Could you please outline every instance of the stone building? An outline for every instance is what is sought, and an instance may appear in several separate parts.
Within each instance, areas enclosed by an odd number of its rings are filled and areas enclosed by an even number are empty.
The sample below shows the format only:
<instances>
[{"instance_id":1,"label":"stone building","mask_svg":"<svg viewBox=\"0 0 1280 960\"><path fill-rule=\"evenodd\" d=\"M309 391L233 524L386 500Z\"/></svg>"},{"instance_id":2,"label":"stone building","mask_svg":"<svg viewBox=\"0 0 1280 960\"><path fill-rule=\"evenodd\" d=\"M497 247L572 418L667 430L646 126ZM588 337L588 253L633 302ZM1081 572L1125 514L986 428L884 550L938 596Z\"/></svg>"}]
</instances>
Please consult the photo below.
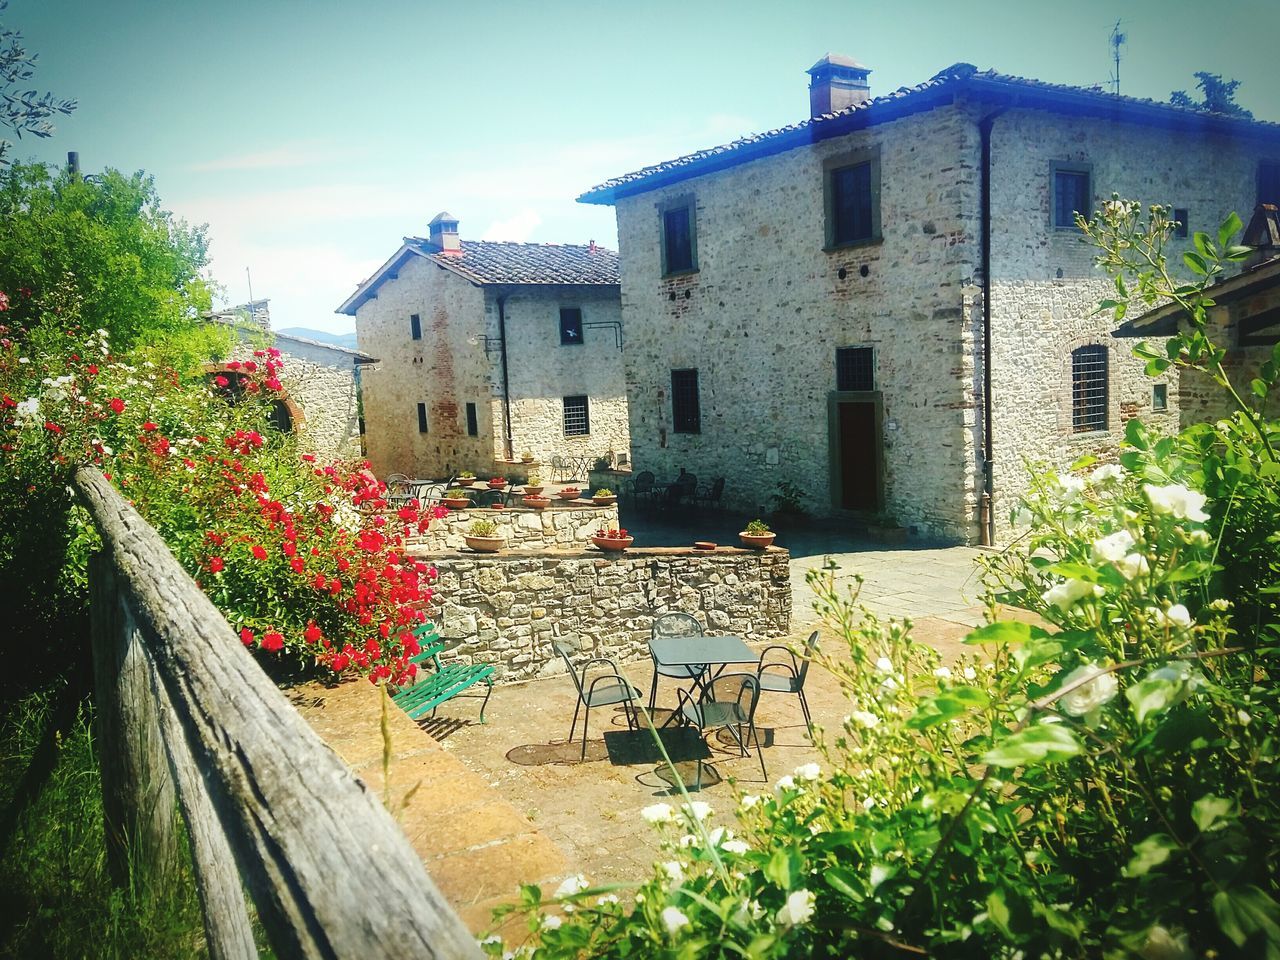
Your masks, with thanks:
<instances>
[{"instance_id":1,"label":"stone building","mask_svg":"<svg viewBox=\"0 0 1280 960\"><path fill-rule=\"evenodd\" d=\"M1280 181L1280 126L953 65L926 82L871 99L868 68L848 58L828 56L811 68L809 119L645 168L594 187L579 200L617 207L633 467L669 479L683 467L703 481L727 476L726 502L748 511L766 510L781 481L801 489L809 512L857 520L886 513L920 534L972 542L1001 539L1026 478L1024 460L1066 465L1084 453L1111 454L1130 416L1177 419L1177 387L1146 380L1140 363L1112 341L1108 316L1093 313L1108 288L1073 222L1074 210L1091 211L1112 194L1171 205L1191 232L1207 228L1232 209L1248 210ZM1177 260L1191 239L1177 237L1169 254Z\"/></svg>"},{"instance_id":2,"label":"stone building","mask_svg":"<svg viewBox=\"0 0 1280 960\"><path fill-rule=\"evenodd\" d=\"M367 453L378 475L397 473L418 477L442 477L466 467L482 475L502 471L501 462L528 452L544 462L555 456L597 456L629 449L627 401L624 385L617 253L598 246L472 241L459 239L457 220L442 212L430 222L428 238L406 237L400 249L337 310L355 318L359 347L380 359L363 377Z\"/></svg>"}]
</instances>

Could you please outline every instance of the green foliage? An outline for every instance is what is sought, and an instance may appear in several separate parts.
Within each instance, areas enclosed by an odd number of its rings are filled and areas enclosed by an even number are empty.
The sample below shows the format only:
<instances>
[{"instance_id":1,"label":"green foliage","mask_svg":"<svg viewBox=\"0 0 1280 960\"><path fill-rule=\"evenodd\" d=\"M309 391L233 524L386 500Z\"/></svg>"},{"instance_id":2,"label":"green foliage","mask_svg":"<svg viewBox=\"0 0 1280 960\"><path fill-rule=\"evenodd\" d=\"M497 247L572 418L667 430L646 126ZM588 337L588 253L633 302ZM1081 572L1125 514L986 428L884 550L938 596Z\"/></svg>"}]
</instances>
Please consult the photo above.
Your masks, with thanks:
<instances>
[{"instance_id":1,"label":"green foliage","mask_svg":"<svg viewBox=\"0 0 1280 960\"><path fill-rule=\"evenodd\" d=\"M487 538L493 537L497 535L497 527L495 523L488 520L479 519L472 522L468 530L469 535L476 537Z\"/></svg>"},{"instance_id":2,"label":"green foliage","mask_svg":"<svg viewBox=\"0 0 1280 960\"><path fill-rule=\"evenodd\" d=\"M77 108L76 101L62 98L24 88L32 79L38 56L25 50L22 33L0 22L0 126L9 127L19 139L25 134L41 138L51 137L55 129L49 118L59 115L69 115ZM5 163L11 142L0 139L0 167ZM0 15L6 11L8 4L7 0L0 0Z\"/></svg>"},{"instance_id":3,"label":"green foliage","mask_svg":"<svg viewBox=\"0 0 1280 960\"><path fill-rule=\"evenodd\" d=\"M746 524L745 532L750 535L755 536L765 535L771 532L770 527L760 519L755 519Z\"/></svg>"},{"instance_id":4,"label":"green foliage","mask_svg":"<svg viewBox=\"0 0 1280 960\"><path fill-rule=\"evenodd\" d=\"M199 313L210 307L210 289L199 273L207 263L207 243L203 227L191 227L162 208L152 178L138 172L129 177L111 169L92 180L81 180L65 172L54 174L42 165L15 165L0 173L0 289L9 295L13 321L32 327L45 322L65 328L73 317L89 329L106 328L114 348L121 351L140 343L153 343L192 326Z\"/></svg>"},{"instance_id":5,"label":"green foliage","mask_svg":"<svg viewBox=\"0 0 1280 960\"><path fill-rule=\"evenodd\" d=\"M593 497L611 497L615 496L614 492L608 488L603 487L594 491Z\"/></svg>"},{"instance_id":6,"label":"green foliage","mask_svg":"<svg viewBox=\"0 0 1280 960\"><path fill-rule=\"evenodd\" d=\"M1204 71L1197 71L1194 75L1197 79L1197 86L1202 94L1202 99L1199 103L1182 90L1171 92L1170 101L1173 105L1204 110L1245 119L1253 119L1253 113L1235 103L1235 93L1241 84L1238 80L1223 81L1221 74L1214 74Z\"/></svg>"},{"instance_id":7,"label":"green foliage","mask_svg":"<svg viewBox=\"0 0 1280 960\"><path fill-rule=\"evenodd\" d=\"M769 498L775 517L780 516L800 517L806 513L802 502L807 499L808 495L803 489L789 481L783 480L776 485L776 492Z\"/></svg>"}]
</instances>

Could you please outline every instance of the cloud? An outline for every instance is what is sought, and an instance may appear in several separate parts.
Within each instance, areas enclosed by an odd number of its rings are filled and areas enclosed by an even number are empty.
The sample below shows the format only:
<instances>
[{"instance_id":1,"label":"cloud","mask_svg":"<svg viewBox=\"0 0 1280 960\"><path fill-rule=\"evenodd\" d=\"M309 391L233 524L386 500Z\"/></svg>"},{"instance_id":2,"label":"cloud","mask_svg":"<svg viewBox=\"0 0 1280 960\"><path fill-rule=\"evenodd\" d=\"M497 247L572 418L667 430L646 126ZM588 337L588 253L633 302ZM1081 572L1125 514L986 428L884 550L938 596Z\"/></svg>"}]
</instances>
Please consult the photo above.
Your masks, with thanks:
<instances>
[{"instance_id":1,"label":"cloud","mask_svg":"<svg viewBox=\"0 0 1280 960\"><path fill-rule=\"evenodd\" d=\"M194 172L217 172L262 170L313 165L320 162L332 153L321 141L299 141L262 151L229 155L192 164L187 168Z\"/></svg>"},{"instance_id":2,"label":"cloud","mask_svg":"<svg viewBox=\"0 0 1280 960\"><path fill-rule=\"evenodd\" d=\"M537 227L542 223L542 219L536 211L530 208L526 208L511 217L493 222L479 238L486 241L504 241L524 242L528 241Z\"/></svg>"}]
</instances>

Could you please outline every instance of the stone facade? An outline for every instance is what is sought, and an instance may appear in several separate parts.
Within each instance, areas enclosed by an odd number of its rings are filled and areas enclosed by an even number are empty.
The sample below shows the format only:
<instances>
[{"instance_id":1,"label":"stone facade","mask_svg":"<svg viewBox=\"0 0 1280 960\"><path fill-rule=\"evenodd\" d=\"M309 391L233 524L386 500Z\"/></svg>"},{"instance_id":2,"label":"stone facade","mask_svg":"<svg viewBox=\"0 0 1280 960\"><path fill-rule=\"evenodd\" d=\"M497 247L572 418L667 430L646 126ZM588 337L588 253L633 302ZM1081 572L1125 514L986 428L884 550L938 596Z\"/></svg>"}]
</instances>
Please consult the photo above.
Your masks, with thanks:
<instances>
[{"instance_id":1,"label":"stone facade","mask_svg":"<svg viewBox=\"0 0 1280 960\"><path fill-rule=\"evenodd\" d=\"M751 642L787 637L790 629L791 597L788 551L774 548L764 553L723 548L706 555L668 549L632 549L616 557L553 554L535 555L507 554L491 555L432 554L430 558L439 572L437 595L442 602L438 620L443 638L458 642L449 655L462 661L495 664L499 680L531 679L564 669L552 645L559 642L577 651L633 662L649 659L648 641L654 615L676 610L694 615L708 631L728 631Z\"/></svg>"},{"instance_id":2,"label":"stone facade","mask_svg":"<svg viewBox=\"0 0 1280 960\"><path fill-rule=\"evenodd\" d=\"M426 533L413 536L409 539L410 546L429 552L457 550L465 546L465 535L473 522L481 519L494 523L507 549L534 550L581 548L589 544L599 528L618 528L619 522L617 506L597 507L586 503L564 508L554 504L543 510L528 508L450 510L446 516L432 520Z\"/></svg>"},{"instance_id":3,"label":"stone facade","mask_svg":"<svg viewBox=\"0 0 1280 960\"><path fill-rule=\"evenodd\" d=\"M957 94L907 111L888 98L883 119L841 135L815 136L734 164L716 150L678 177L682 160L610 182L583 198L617 205L633 468L671 477L684 467L703 481L726 476L725 503L754 513L765 510L782 480L803 489L809 511L860 520L883 510L918 534L977 542L984 479L981 118L998 111L991 140L991 312L994 514L998 537L1008 536L1008 517L1027 484L1026 459L1064 467L1084 453L1111 456L1130 416L1151 417L1152 386L1127 346L1110 340L1113 318L1093 311L1108 290L1077 230L1052 227L1053 162L1090 169L1090 201L1094 208L1113 193L1190 210L1190 230L1212 229L1229 210L1251 210L1258 160L1276 151L1276 133L1246 124L1198 138L1145 118L1132 122L1015 106ZM858 246L826 246L827 167L877 157L880 237ZM1072 429L1072 349L1102 344L1108 356L1106 430L1081 434ZM661 211L683 200L694 203L696 271L663 277ZM875 390L854 395L836 392L836 350L845 347L871 347ZM702 432L673 432L672 370L697 369ZM876 440L841 460L839 406L857 402L874 411ZM841 470L878 477L878 497L867 510L844 511L837 481ZM1168 376L1169 409L1153 419L1177 425L1177 378ZM1176 264L1189 241L1177 240L1168 251Z\"/></svg>"}]
</instances>

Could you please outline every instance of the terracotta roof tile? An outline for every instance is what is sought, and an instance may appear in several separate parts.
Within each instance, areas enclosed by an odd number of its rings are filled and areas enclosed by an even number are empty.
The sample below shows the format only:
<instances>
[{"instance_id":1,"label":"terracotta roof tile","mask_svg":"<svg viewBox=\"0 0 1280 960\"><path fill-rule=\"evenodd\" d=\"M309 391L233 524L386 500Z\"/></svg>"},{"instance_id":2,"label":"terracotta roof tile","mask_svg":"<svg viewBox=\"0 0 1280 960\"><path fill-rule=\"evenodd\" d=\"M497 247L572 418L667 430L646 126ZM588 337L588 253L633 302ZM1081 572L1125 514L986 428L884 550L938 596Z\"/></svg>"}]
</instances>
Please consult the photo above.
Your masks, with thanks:
<instances>
[{"instance_id":1,"label":"terracotta roof tile","mask_svg":"<svg viewBox=\"0 0 1280 960\"><path fill-rule=\"evenodd\" d=\"M424 239L410 237L405 241L429 259L477 284L560 284L615 285L620 282L617 252L600 246L479 241L461 241L461 253L441 252Z\"/></svg>"}]
</instances>

